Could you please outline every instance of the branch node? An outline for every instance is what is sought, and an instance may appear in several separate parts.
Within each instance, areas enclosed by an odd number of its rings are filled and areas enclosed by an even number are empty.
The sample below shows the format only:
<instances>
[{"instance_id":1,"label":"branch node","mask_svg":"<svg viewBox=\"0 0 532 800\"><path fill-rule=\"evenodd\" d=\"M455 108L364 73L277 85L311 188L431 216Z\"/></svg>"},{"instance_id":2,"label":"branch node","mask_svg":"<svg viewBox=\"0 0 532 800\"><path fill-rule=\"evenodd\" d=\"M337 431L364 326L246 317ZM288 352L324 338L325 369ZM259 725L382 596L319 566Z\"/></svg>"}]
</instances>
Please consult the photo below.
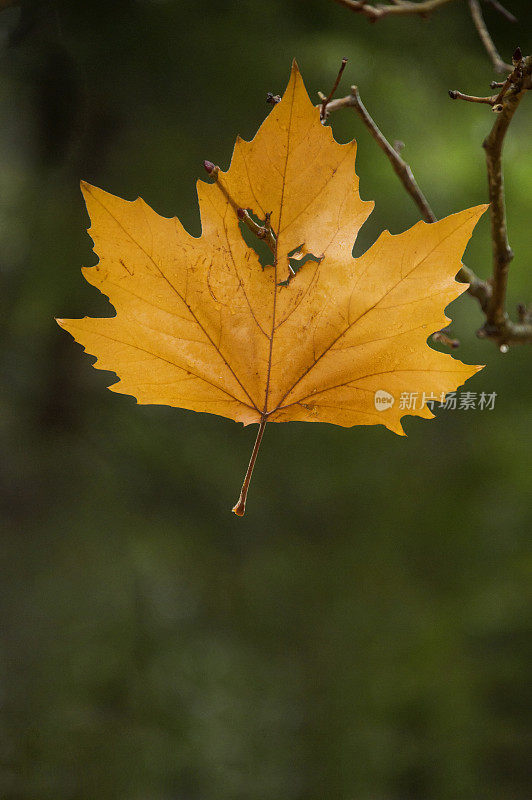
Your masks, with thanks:
<instances>
[{"instance_id":1,"label":"branch node","mask_svg":"<svg viewBox=\"0 0 532 800\"><path fill-rule=\"evenodd\" d=\"M517 66L521 61L523 57L522 52L520 46L517 46L512 56L512 62L514 66Z\"/></svg>"}]
</instances>

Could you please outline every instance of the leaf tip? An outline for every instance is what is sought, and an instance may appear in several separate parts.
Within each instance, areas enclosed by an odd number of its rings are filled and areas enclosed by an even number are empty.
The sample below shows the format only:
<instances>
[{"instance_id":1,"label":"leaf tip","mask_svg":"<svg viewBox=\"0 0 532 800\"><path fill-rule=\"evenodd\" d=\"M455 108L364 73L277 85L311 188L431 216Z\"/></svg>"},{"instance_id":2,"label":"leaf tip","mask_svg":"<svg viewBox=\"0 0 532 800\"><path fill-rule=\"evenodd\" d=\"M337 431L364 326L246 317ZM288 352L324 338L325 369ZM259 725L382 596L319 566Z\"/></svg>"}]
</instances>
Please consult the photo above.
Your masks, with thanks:
<instances>
[{"instance_id":1,"label":"leaf tip","mask_svg":"<svg viewBox=\"0 0 532 800\"><path fill-rule=\"evenodd\" d=\"M91 194L92 187L93 188L91 184L84 180L80 180L80 187L82 192L84 196L90 194Z\"/></svg>"},{"instance_id":2,"label":"leaf tip","mask_svg":"<svg viewBox=\"0 0 532 800\"><path fill-rule=\"evenodd\" d=\"M477 212L478 216L479 217L483 215L490 206L490 204L489 203L485 203L483 204L479 204L478 206L474 207L473 206L473 210Z\"/></svg>"}]
</instances>

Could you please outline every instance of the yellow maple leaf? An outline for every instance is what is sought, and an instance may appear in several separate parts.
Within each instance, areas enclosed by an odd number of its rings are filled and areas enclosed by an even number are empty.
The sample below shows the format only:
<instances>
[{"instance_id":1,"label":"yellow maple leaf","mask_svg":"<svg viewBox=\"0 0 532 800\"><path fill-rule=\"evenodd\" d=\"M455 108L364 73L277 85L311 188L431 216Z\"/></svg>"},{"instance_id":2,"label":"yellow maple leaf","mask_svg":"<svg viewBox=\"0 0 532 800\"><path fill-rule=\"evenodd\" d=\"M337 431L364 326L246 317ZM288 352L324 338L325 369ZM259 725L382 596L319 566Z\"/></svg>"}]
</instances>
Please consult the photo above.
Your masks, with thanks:
<instances>
[{"instance_id":1,"label":"yellow maple leaf","mask_svg":"<svg viewBox=\"0 0 532 800\"><path fill-rule=\"evenodd\" d=\"M401 417L407 413L428 418L433 416L425 401L416 410L402 408L398 400L402 393L417 393L419 397L438 397L460 386L482 367L467 365L426 345L428 336L448 323L444 308L468 287L453 280L472 230L486 205L466 210L432 224L420 222L400 235L383 234L361 258L352 258L354 240L374 205L360 199L355 171L356 142L341 145L334 141L331 129L322 125L294 62L288 88L250 143L238 138L229 169L225 173L206 161L214 183L197 182L203 232L198 239L188 234L176 218L162 218L140 199L130 203L87 184L81 184L92 223L90 230L100 263L83 271L86 279L108 297L116 310L116 317L57 320L90 353L97 356L96 368L114 371L120 378L110 389L134 396L141 404L163 404L220 415L260 427L236 513L243 515L250 477L266 423L299 420L344 425L381 424L402 435ZM247 245L240 228L246 224L271 247L270 266L262 267L256 249Z\"/></svg>"}]
</instances>

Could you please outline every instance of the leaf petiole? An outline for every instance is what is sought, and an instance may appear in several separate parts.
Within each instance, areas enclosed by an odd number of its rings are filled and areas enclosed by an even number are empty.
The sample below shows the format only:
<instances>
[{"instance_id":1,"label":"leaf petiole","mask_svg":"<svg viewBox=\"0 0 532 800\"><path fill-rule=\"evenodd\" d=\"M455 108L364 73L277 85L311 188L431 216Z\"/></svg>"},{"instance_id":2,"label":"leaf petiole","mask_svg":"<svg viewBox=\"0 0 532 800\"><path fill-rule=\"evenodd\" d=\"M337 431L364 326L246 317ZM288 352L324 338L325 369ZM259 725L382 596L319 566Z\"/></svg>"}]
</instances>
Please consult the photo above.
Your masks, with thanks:
<instances>
[{"instance_id":1,"label":"leaf petiole","mask_svg":"<svg viewBox=\"0 0 532 800\"><path fill-rule=\"evenodd\" d=\"M246 474L243 483L239 499L237 503L232 510L236 515L241 517L245 514L246 500L250 482L260 446L264 432L267 419L266 415L262 415L258 431Z\"/></svg>"}]
</instances>

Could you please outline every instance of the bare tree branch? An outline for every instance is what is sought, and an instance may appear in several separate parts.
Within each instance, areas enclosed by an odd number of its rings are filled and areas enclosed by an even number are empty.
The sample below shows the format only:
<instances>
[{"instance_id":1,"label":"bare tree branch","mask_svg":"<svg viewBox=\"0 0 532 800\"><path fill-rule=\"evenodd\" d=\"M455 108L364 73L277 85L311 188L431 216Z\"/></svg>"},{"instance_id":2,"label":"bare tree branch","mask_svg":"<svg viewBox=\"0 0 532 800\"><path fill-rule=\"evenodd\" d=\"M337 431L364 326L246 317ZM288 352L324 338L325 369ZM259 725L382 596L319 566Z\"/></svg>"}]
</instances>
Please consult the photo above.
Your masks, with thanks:
<instances>
[{"instance_id":1,"label":"bare tree branch","mask_svg":"<svg viewBox=\"0 0 532 800\"><path fill-rule=\"evenodd\" d=\"M465 94L457 90L449 90L448 93L451 99L459 99L470 102L476 103L487 104L493 107L496 95L490 96L482 97ZM502 87L505 84L501 84Z\"/></svg>"},{"instance_id":2,"label":"bare tree branch","mask_svg":"<svg viewBox=\"0 0 532 800\"><path fill-rule=\"evenodd\" d=\"M483 145L486 155L490 204L491 232L493 256L493 274L489 281L483 281L464 264L457 276L458 280L469 284L468 292L477 299L486 317L486 322L477 334L480 338L492 338L503 351L509 344L532 343L532 312L522 305L518 307L518 323L511 322L505 309L509 266L514 255L508 243L502 164L502 152L504 139L513 116L525 92L532 89L532 55L524 59L518 47L512 58L513 66L506 64L499 54L484 21L479 0L468 0L471 17L495 70L500 73L511 72L503 83L492 82L491 88L500 90L496 96L479 97L465 94L456 90L449 91L450 98L489 105L498 116ZM323 122L331 111L348 107L354 109L389 160L405 189L414 201L425 221L434 222L436 218L428 202L416 181L410 167L400 156L401 147L391 145L381 132L361 101L357 87L352 86L350 95L336 100L331 100L334 89L328 97L322 96L321 117ZM392 0L390 5L370 5L367 0L336 0L334 1L374 22L385 16L426 15L453 0L422 0L416 3L409 0ZM497 0L486 0L509 21L516 22L515 17Z\"/></svg>"},{"instance_id":3,"label":"bare tree branch","mask_svg":"<svg viewBox=\"0 0 532 800\"><path fill-rule=\"evenodd\" d=\"M520 47L517 47L512 58L514 66L509 68L512 70L503 83L492 81L489 86L494 89L498 87L499 91L496 95L486 96L476 96L465 94L457 90L449 90L448 93L451 99L458 99L474 103L487 104L491 106L493 111L500 114L504 108L502 102L506 94L512 86L518 85L523 79L523 68L522 61L523 59ZM530 90L532 86L525 80L524 91Z\"/></svg>"},{"instance_id":4,"label":"bare tree branch","mask_svg":"<svg viewBox=\"0 0 532 800\"><path fill-rule=\"evenodd\" d=\"M328 112L347 107L353 108L366 126L377 143L387 156L394 170L417 206L424 220L428 222L436 222L436 217L417 183L410 167L402 158L397 150L387 140L367 111L361 100L357 86L352 86L350 95L330 102L327 107Z\"/></svg>"},{"instance_id":5,"label":"bare tree branch","mask_svg":"<svg viewBox=\"0 0 532 800\"><path fill-rule=\"evenodd\" d=\"M461 282L468 283L468 293L476 298L486 316L486 324L476 333L479 337L493 339L502 350L509 344L532 343L532 313L521 305L517 323L512 322L505 311L506 293L509 264L513 255L508 243L506 225L503 178L501 161L503 141L514 113L526 91L532 88L532 56L522 59L519 49L514 54L514 68L511 74L501 86L499 93L489 98L477 98L457 92L450 92L451 96L489 104L498 115L491 132L484 143L487 161L493 250L493 277L488 281L484 281L463 264L456 278ZM425 221L433 223L437 219L415 178L410 167L400 156L400 148L391 145L376 124L361 101L357 86L352 86L350 94L345 97L329 101L326 108L327 115L342 108L353 108L387 157L405 189L412 198Z\"/></svg>"},{"instance_id":6,"label":"bare tree branch","mask_svg":"<svg viewBox=\"0 0 532 800\"><path fill-rule=\"evenodd\" d=\"M514 255L508 241L502 161L502 152L505 137L512 119L527 90L532 87L532 56L528 56L516 64L513 75L519 74L503 97L502 108L489 134L483 143L486 155L489 193L493 260L492 294L487 310L487 322L484 328L485 336L492 336L495 328L495 335L501 343L506 343L505 333L511 333L507 326L512 325L505 310L509 265ZM532 327L524 325L529 328L529 340L532 341Z\"/></svg>"},{"instance_id":7,"label":"bare tree branch","mask_svg":"<svg viewBox=\"0 0 532 800\"><path fill-rule=\"evenodd\" d=\"M532 88L532 57L523 58L520 48L517 48L512 58L513 66L512 72L502 84L496 84L492 88L500 88L498 94L488 98L480 98L453 91L448 92L452 99L462 99L472 102L489 104L498 115L490 133L483 143L486 155L490 209L492 249L493 253L493 274L490 280L490 292L487 302L481 304L486 316L486 324L476 333L482 338L492 338L502 347L512 344L532 342L532 322L531 315L524 306L520 307L518 323L511 322L505 309L509 266L514 254L508 242L502 162L502 151L505 137L514 114L525 93Z\"/></svg>"},{"instance_id":8,"label":"bare tree branch","mask_svg":"<svg viewBox=\"0 0 532 800\"><path fill-rule=\"evenodd\" d=\"M512 66L506 64L500 56L490 35L486 26L478 0L469 0L469 7L473 21L481 40L492 62L495 71L499 73L504 73L512 70ZM503 13L507 14L506 10L502 6L497 9ZM516 20L510 15L514 21Z\"/></svg>"},{"instance_id":9,"label":"bare tree branch","mask_svg":"<svg viewBox=\"0 0 532 800\"><path fill-rule=\"evenodd\" d=\"M486 0L484 1L490 5L510 22L515 23L517 22L517 18L502 5L498 0Z\"/></svg>"},{"instance_id":10,"label":"bare tree branch","mask_svg":"<svg viewBox=\"0 0 532 800\"><path fill-rule=\"evenodd\" d=\"M397 149L392 146L378 127L363 104L356 86L352 86L350 95L330 102L327 107L328 113L344 108L353 108L361 119L379 146L386 155L405 189L412 198L425 221L431 223L437 221L437 218L417 183L410 166L401 157ZM463 264L457 276L458 281L470 284L467 291L479 301L482 309L486 311L491 294L491 289L490 285L481 280L474 272Z\"/></svg>"},{"instance_id":11,"label":"bare tree branch","mask_svg":"<svg viewBox=\"0 0 532 800\"><path fill-rule=\"evenodd\" d=\"M519 47L514 53L511 65L505 63L499 54L485 24L479 0L468 0L472 20L496 72L510 73L502 83L492 82L491 87L500 91L496 95L481 97L465 94L456 90L449 91L450 98L481 104L487 104L498 116L489 135L483 144L486 152L489 190L493 255L493 277L488 281L483 281L463 264L457 279L469 283L468 292L477 299L486 317L486 324L476 333L481 337L492 338L503 349L510 343L532 342L532 311L519 312L519 321L513 324L505 310L509 263L513 256L507 237L502 160L502 149L505 136L512 118L525 92L532 89L532 57L523 59ZM401 147L393 147L383 135L361 102L357 87L353 86L349 96L335 100L322 96L322 121L332 111L346 106L354 109L386 155L408 194L412 197L422 216L427 222L434 222L436 218L414 177L411 168L400 156ZM366 0L336 0L334 1L374 22L385 16L427 15L453 0L390 0L389 4L372 5ZM484 0L511 22L517 20L498 0Z\"/></svg>"},{"instance_id":12,"label":"bare tree branch","mask_svg":"<svg viewBox=\"0 0 532 800\"><path fill-rule=\"evenodd\" d=\"M367 0L336 0L334 1L354 12L366 16L369 20L374 22L383 17L388 16L399 16L416 15L425 17L442 6L454 1L455 0L422 0L422 2L414 2L406 0L388 5L380 5L374 6L367 4Z\"/></svg>"},{"instance_id":13,"label":"bare tree branch","mask_svg":"<svg viewBox=\"0 0 532 800\"><path fill-rule=\"evenodd\" d=\"M439 8L454 0L420 0L420 2L412 2L412 0L391 0L390 4L370 5L367 0L336 0L334 1L354 12L364 15L368 20L375 22L379 19L386 16L396 16L415 15L425 17ZM479 0L468 0L471 17L482 42L492 62L495 71L501 73L511 71L512 67L504 62L499 54L486 26L482 13ZM516 18L497 0L484 0L489 4L509 21L516 22Z\"/></svg>"}]
</instances>

